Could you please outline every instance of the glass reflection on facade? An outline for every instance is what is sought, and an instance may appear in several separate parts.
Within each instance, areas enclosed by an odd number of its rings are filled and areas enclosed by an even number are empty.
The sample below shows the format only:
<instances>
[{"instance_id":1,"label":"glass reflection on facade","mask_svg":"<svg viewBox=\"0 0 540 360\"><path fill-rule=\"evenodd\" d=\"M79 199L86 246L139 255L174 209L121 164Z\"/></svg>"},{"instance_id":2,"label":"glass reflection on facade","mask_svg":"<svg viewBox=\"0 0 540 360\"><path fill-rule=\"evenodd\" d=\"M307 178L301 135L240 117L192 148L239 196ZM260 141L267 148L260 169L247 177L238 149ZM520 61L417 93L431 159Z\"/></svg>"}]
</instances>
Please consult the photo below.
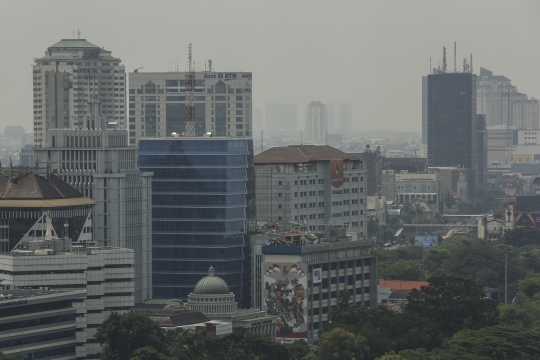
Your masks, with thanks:
<instances>
[{"instance_id":1,"label":"glass reflection on facade","mask_svg":"<svg viewBox=\"0 0 540 360\"><path fill-rule=\"evenodd\" d=\"M154 172L152 183L153 247L153 298L173 298L186 300L198 280L207 275L209 266L213 266L217 275L224 279L238 300L242 299L242 280L244 253L244 233L255 224L254 174L253 165L253 139L207 137L181 138L139 139L138 165L141 170Z\"/></svg>"}]
</instances>

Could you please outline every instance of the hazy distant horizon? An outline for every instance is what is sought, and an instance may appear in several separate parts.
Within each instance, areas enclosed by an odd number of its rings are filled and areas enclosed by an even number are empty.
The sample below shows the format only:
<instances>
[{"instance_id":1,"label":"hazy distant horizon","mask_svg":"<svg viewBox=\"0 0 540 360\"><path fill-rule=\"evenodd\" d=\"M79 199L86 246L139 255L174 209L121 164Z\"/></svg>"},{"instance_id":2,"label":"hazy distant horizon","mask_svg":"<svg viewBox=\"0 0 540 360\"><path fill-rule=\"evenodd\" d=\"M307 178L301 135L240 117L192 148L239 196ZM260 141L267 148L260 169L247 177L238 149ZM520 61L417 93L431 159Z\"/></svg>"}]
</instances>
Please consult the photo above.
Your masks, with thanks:
<instances>
[{"instance_id":1,"label":"hazy distant horizon","mask_svg":"<svg viewBox=\"0 0 540 360\"><path fill-rule=\"evenodd\" d=\"M297 103L301 124L308 103L316 99L324 103L352 103L355 129L412 131L421 132L421 77L429 73L431 55L433 67L437 67L442 57L442 48L446 45L449 69L453 69L453 44L456 39L458 70L463 59L473 53L475 74L482 67L509 78L519 91L535 98L540 98L540 73L536 69L540 59L540 50L535 46L540 26L536 15L540 13L540 3L532 0L476 2L391 1L364 2L347 0L337 2L304 0L292 2L284 1L241 0L188 2L184 1L106 1L78 2L59 0L29 2L5 1L0 23L0 28L5 35L0 40L4 52L0 92L0 130L9 125L23 125L30 133L33 129L32 70L33 58L42 57L46 48L64 38L72 38L80 28L81 37L112 52L113 56L120 57L128 73L143 66L142 71L166 71L177 64L179 70L185 70L187 45L192 42L196 66L203 70L203 63L211 58L216 71L253 71L253 108L264 108L267 103Z\"/></svg>"}]
</instances>

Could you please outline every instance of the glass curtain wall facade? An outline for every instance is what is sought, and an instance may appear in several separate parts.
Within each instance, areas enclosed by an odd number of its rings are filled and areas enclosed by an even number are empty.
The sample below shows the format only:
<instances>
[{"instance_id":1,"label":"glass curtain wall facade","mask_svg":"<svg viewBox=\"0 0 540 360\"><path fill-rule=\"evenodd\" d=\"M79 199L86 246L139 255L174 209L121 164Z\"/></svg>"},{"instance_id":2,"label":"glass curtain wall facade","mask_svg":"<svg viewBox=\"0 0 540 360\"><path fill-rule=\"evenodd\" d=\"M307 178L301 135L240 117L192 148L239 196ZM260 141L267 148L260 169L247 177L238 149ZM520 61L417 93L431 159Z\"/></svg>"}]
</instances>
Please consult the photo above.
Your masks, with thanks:
<instances>
[{"instance_id":1,"label":"glass curtain wall facade","mask_svg":"<svg viewBox=\"0 0 540 360\"><path fill-rule=\"evenodd\" d=\"M207 275L209 266L213 266L217 275L224 279L238 300L242 300L242 286L244 235L247 226L255 223L252 139L209 138L181 138L139 139L138 165L141 170L153 172L152 189L153 294L154 298L173 298L186 300L199 279Z\"/></svg>"}]
</instances>

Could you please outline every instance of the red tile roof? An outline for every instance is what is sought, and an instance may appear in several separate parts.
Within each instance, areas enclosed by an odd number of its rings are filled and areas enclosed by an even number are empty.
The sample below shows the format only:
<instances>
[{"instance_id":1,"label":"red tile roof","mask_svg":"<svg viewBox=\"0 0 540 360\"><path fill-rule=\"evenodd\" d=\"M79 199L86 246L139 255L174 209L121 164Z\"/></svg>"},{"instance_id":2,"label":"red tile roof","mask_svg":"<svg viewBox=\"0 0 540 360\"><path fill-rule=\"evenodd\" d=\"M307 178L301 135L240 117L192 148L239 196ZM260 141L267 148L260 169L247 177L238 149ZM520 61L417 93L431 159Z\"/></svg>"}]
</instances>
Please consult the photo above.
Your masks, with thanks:
<instances>
[{"instance_id":1,"label":"red tile roof","mask_svg":"<svg viewBox=\"0 0 540 360\"><path fill-rule=\"evenodd\" d=\"M333 147L326 145L292 145L285 147L273 147L255 156L254 159L255 164L305 163L316 161L344 160L359 161L359 159Z\"/></svg>"},{"instance_id":2,"label":"red tile roof","mask_svg":"<svg viewBox=\"0 0 540 360\"><path fill-rule=\"evenodd\" d=\"M414 289L420 290L421 286L426 286L429 284L428 281L412 281L392 280L379 280L379 285L388 287L392 290L410 291Z\"/></svg>"},{"instance_id":3,"label":"red tile roof","mask_svg":"<svg viewBox=\"0 0 540 360\"><path fill-rule=\"evenodd\" d=\"M50 175L50 180L43 176L33 173L23 174L12 179L0 173L0 200L27 199L43 199L48 200L55 199L82 198L83 196L80 192L65 182L57 176L53 174Z\"/></svg>"}]
</instances>

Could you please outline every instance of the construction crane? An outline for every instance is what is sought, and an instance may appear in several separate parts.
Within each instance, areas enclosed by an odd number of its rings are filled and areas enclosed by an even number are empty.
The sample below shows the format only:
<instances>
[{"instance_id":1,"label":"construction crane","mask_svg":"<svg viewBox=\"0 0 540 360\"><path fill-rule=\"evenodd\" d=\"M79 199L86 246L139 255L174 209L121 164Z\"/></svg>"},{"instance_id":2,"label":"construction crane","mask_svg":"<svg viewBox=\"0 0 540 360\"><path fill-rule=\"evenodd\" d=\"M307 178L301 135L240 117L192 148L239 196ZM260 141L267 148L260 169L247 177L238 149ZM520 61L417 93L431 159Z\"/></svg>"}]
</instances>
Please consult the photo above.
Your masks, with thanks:
<instances>
[{"instance_id":1,"label":"construction crane","mask_svg":"<svg viewBox=\"0 0 540 360\"><path fill-rule=\"evenodd\" d=\"M143 69L143 67L141 67L136 69L135 68L134 73L138 73L138 70Z\"/></svg>"}]
</instances>

